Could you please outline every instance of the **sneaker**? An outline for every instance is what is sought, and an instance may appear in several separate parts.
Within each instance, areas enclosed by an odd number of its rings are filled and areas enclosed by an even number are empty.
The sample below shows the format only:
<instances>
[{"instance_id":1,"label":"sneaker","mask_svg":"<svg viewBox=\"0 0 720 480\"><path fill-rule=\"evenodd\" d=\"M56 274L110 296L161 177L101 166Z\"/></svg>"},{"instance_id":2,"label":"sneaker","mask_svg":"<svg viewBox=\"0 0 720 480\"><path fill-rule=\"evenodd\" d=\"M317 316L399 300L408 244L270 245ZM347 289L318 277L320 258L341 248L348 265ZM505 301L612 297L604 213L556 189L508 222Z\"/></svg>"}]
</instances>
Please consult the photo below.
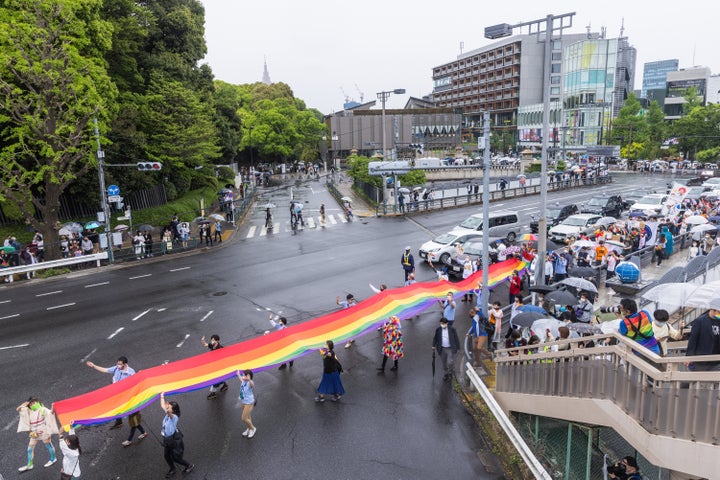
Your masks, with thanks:
<instances>
[{"instance_id":1,"label":"sneaker","mask_svg":"<svg viewBox=\"0 0 720 480\"><path fill-rule=\"evenodd\" d=\"M52 459L45 463L44 466L45 468L49 467L53 465L57 462L57 459Z\"/></svg>"},{"instance_id":2,"label":"sneaker","mask_svg":"<svg viewBox=\"0 0 720 480\"><path fill-rule=\"evenodd\" d=\"M165 478L171 478L176 472L177 471L173 468L166 473Z\"/></svg>"},{"instance_id":3,"label":"sneaker","mask_svg":"<svg viewBox=\"0 0 720 480\"><path fill-rule=\"evenodd\" d=\"M255 428L254 428L248 432L248 438L253 438L255 434L257 429Z\"/></svg>"},{"instance_id":4,"label":"sneaker","mask_svg":"<svg viewBox=\"0 0 720 480\"><path fill-rule=\"evenodd\" d=\"M248 436L248 435L250 431L250 430L248 427L242 434L242 436Z\"/></svg>"},{"instance_id":5,"label":"sneaker","mask_svg":"<svg viewBox=\"0 0 720 480\"><path fill-rule=\"evenodd\" d=\"M331 401L336 402L339 400L340 400L341 396L339 395L334 395L331 399Z\"/></svg>"},{"instance_id":6,"label":"sneaker","mask_svg":"<svg viewBox=\"0 0 720 480\"><path fill-rule=\"evenodd\" d=\"M31 470L34 468L32 464L28 465L26 465L19 468L18 469L19 472L23 472Z\"/></svg>"},{"instance_id":7,"label":"sneaker","mask_svg":"<svg viewBox=\"0 0 720 480\"><path fill-rule=\"evenodd\" d=\"M223 385L220 390L222 392L223 392L227 391L229 387L228 386L226 383L223 383Z\"/></svg>"},{"instance_id":8,"label":"sneaker","mask_svg":"<svg viewBox=\"0 0 720 480\"><path fill-rule=\"evenodd\" d=\"M121 443L122 446L127 447L131 445L132 443L132 441L126 440Z\"/></svg>"},{"instance_id":9,"label":"sneaker","mask_svg":"<svg viewBox=\"0 0 720 480\"><path fill-rule=\"evenodd\" d=\"M282 370L286 368L287 368L287 364L281 364L278 368L278 370Z\"/></svg>"},{"instance_id":10,"label":"sneaker","mask_svg":"<svg viewBox=\"0 0 720 480\"><path fill-rule=\"evenodd\" d=\"M111 430L119 428L122 426L122 422L119 418L109 429Z\"/></svg>"},{"instance_id":11,"label":"sneaker","mask_svg":"<svg viewBox=\"0 0 720 480\"><path fill-rule=\"evenodd\" d=\"M194 464L190 464L182 471L185 473L189 473L193 470L195 466Z\"/></svg>"},{"instance_id":12,"label":"sneaker","mask_svg":"<svg viewBox=\"0 0 720 480\"><path fill-rule=\"evenodd\" d=\"M354 341L355 340L346 342L345 347L347 349L349 349Z\"/></svg>"},{"instance_id":13,"label":"sneaker","mask_svg":"<svg viewBox=\"0 0 720 480\"><path fill-rule=\"evenodd\" d=\"M142 440L147 437L148 433L146 432L147 433L143 433L138 436L138 440Z\"/></svg>"},{"instance_id":14,"label":"sneaker","mask_svg":"<svg viewBox=\"0 0 720 480\"><path fill-rule=\"evenodd\" d=\"M211 392L211 393L207 395L207 399L210 400L215 399L217 396L216 392Z\"/></svg>"},{"instance_id":15,"label":"sneaker","mask_svg":"<svg viewBox=\"0 0 720 480\"><path fill-rule=\"evenodd\" d=\"M318 396L317 396L314 398L315 402L321 403L325 401L324 397Z\"/></svg>"}]
</instances>

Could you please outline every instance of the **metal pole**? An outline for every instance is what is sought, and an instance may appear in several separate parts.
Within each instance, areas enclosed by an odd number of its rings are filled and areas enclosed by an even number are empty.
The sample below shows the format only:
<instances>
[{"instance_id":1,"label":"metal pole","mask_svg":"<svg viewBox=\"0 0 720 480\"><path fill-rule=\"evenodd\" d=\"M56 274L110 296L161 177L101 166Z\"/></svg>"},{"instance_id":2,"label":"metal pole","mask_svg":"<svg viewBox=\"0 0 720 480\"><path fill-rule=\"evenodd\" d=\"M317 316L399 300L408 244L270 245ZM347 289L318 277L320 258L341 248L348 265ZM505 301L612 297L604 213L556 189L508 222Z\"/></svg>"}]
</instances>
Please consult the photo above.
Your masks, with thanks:
<instances>
[{"instance_id":1,"label":"metal pole","mask_svg":"<svg viewBox=\"0 0 720 480\"><path fill-rule=\"evenodd\" d=\"M97 145L98 170L99 174L99 186L100 190L101 206L105 219L105 230L108 253L108 259L109 263L113 263L112 236L109 207L107 203L106 190L104 171L104 152L101 145L97 118L94 118L94 132L96 137Z\"/></svg>"},{"instance_id":2,"label":"metal pole","mask_svg":"<svg viewBox=\"0 0 720 480\"><path fill-rule=\"evenodd\" d=\"M383 161L387 160L386 159L386 135L385 131L386 127L385 106L387 95L389 95L389 92L382 92L379 94L381 97L382 112L381 117L381 129L382 147L382 151ZM383 199L383 214L387 214L387 185L386 178L387 177L383 176L383 183L382 187Z\"/></svg>"},{"instance_id":3,"label":"metal pole","mask_svg":"<svg viewBox=\"0 0 720 480\"><path fill-rule=\"evenodd\" d=\"M488 233L489 229L490 179L490 116L489 112L484 112L483 117L483 133L485 141L483 156L483 190L482 194L483 210L483 231ZM489 234L484 234L482 238L483 243L482 248L482 263L483 267L482 276L482 288L481 290L482 302L480 306L483 314L487 319L489 298ZM489 344L492 342L490 338Z\"/></svg>"},{"instance_id":4,"label":"metal pole","mask_svg":"<svg viewBox=\"0 0 720 480\"><path fill-rule=\"evenodd\" d=\"M544 110L543 115L541 163L540 206L538 225L538 247L535 274L535 281L536 285L544 285L545 281L544 268L545 264L547 237L547 220L546 216L547 196L547 187L549 123L550 97L549 98L551 53L552 49L553 23L554 15L548 15L546 19L544 62L543 91Z\"/></svg>"}]
</instances>

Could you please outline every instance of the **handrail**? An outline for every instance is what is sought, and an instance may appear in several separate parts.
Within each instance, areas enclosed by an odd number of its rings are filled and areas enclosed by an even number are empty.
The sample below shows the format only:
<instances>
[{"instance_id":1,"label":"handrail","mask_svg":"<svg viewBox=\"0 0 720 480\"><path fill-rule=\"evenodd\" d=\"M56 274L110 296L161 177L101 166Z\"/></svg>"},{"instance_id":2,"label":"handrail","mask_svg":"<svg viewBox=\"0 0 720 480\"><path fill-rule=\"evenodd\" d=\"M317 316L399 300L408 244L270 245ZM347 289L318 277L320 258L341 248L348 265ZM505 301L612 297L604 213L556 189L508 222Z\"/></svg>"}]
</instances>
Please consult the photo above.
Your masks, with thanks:
<instances>
[{"instance_id":1,"label":"handrail","mask_svg":"<svg viewBox=\"0 0 720 480\"><path fill-rule=\"evenodd\" d=\"M539 345L497 350L493 356L497 367L496 391L506 393L610 400L650 434L665 436L710 444L720 444L720 372L700 372L684 371L684 364L688 362L720 361L720 355L662 357L617 332L557 341ZM542 348L548 345L569 345L569 349L555 352L541 351L530 354L524 354L536 347ZM583 348L578 345L589 340L614 342L614 345Z\"/></svg>"},{"instance_id":2,"label":"handrail","mask_svg":"<svg viewBox=\"0 0 720 480\"><path fill-rule=\"evenodd\" d=\"M108 252L104 251L99 253L61 259L45 261L32 264L11 267L7 267L0 269L0 276L5 276L9 282L13 282L13 276L16 274L28 273L40 270L58 267L62 267L84 263L95 262L98 268L101 264L101 260L108 260Z\"/></svg>"}]
</instances>

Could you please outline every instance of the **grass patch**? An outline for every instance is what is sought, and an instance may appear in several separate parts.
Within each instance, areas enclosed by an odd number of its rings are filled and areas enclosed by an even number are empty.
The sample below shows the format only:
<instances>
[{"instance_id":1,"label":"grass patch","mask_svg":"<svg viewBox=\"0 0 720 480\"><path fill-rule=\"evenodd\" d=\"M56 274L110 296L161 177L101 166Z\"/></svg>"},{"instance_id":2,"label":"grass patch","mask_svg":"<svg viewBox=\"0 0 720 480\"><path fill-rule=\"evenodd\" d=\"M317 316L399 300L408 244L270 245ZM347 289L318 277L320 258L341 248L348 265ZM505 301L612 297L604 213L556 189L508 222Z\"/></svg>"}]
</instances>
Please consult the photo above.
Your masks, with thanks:
<instances>
[{"instance_id":1,"label":"grass patch","mask_svg":"<svg viewBox=\"0 0 720 480\"><path fill-rule=\"evenodd\" d=\"M48 278L56 276L61 275L67 274L71 272L71 268L51 268L49 269L39 270L35 272L35 278Z\"/></svg>"}]
</instances>

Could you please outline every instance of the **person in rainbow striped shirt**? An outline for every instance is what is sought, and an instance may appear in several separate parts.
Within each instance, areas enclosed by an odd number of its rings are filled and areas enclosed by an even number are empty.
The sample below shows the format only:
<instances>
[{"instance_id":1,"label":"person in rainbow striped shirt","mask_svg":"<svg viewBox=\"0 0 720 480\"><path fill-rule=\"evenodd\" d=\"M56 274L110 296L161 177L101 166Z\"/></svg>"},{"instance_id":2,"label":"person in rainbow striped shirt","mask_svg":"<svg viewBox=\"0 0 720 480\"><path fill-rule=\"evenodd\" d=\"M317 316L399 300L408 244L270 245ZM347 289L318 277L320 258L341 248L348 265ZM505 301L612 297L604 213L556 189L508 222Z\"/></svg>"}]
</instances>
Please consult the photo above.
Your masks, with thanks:
<instances>
[{"instance_id":1,"label":"person in rainbow striped shirt","mask_svg":"<svg viewBox=\"0 0 720 480\"><path fill-rule=\"evenodd\" d=\"M636 300L624 298L620 302L620 308L621 312L618 316L622 315L623 320L619 326L619 332L623 335L637 342L644 347L661 356L661 351L653 330L652 323L652 316L645 310L638 311Z\"/></svg>"}]
</instances>

